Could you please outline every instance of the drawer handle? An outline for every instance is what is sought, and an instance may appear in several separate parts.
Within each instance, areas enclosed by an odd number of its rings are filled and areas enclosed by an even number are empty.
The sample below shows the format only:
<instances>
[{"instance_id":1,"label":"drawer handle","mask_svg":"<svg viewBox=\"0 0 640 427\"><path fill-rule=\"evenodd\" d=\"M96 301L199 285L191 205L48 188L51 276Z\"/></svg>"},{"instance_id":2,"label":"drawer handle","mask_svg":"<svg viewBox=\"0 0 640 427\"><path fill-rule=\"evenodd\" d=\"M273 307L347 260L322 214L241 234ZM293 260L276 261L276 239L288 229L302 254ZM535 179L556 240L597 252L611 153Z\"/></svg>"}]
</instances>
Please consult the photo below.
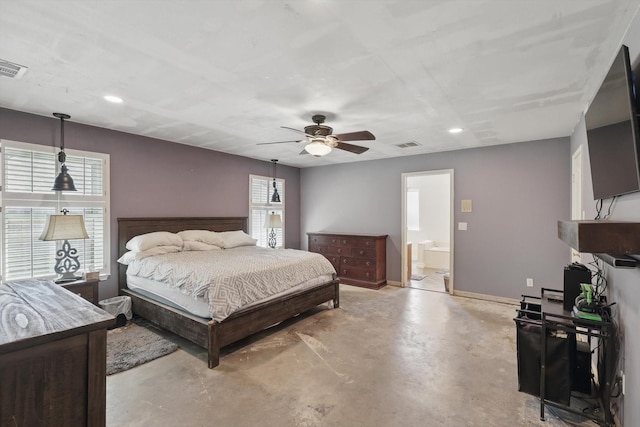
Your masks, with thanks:
<instances>
[{"instance_id":1,"label":"drawer handle","mask_svg":"<svg viewBox=\"0 0 640 427\"><path fill-rule=\"evenodd\" d=\"M344 263L342 264L347 264L348 262L349 261L345 258L343 258L342 262Z\"/></svg>"},{"instance_id":2,"label":"drawer handle","mask_svg":"<svg viewBox=\"0 0 640 427\"><path fill-rule=\"evenodd\" d=\"M360 250L359 254L362 255L364 255L364 251L362 250Z\"/></svg>"},{"instance_id":3,"label":"drawer handle","mask_svg":"<svg viewBox=\"0 0 640 427\"><path fill-rule=\"evenodd\" d=\"M364 264L368 267L371 265L371 262L368 261Z\"/></svg>"},{"instance_id":4,"label":"drawer handle","mask_svg":"<svg viewBox=\"0 0 640 427\"><path fill-rule=\"evenodd\" d=\"M346 239L342 241L343 244L347 244L348 240L347 241Z\"/></svg>"},{"instance_id":5,"label":"drawer handle","mask_svg":"<svg viewBox=\"0 0 640 427\"><path fill-rule=\"evenodd\" d=\"M332 243L336 243L337 240L336 239L332 239Z\"/></svg>"},{"instance_id":6,"label":"drawer handle","mask_svg":"<svg viewBox=\"0 0 640 427\"><path fill-rule=\"evenodd\" d=\"M366 246L370 246L371 244L371 242L367 241L366 244Z\"/></svg>"},{"instance_id":7,"label":"drawer handle","mask_svg":"<svg viewBox=\"0 0 640 427\"><path fill-rule=\"evenodd\" d=\"M368 273L365 274L368 279L370 277L370 273L366 272Z\"/></svg>"},{"instance_id":8,"label":"drawer handle","mask_svg":"<svg viewBox=\"0 0 640 427\"><path fill-rule=\"evenodd\" d=\"M348 270L344 269L343 271L343 275L347 275L348 274Z\"/></svg>"},{"instance_id":9,"label":"drawer handle","mask_svg":"<svg viewBox=\"0 0 640 427\"><path fill-rule=\"evenodd\" d=\"M342 253L342 249L338 249L337 251L338 253Z\"/></svg>"}]
</instances>

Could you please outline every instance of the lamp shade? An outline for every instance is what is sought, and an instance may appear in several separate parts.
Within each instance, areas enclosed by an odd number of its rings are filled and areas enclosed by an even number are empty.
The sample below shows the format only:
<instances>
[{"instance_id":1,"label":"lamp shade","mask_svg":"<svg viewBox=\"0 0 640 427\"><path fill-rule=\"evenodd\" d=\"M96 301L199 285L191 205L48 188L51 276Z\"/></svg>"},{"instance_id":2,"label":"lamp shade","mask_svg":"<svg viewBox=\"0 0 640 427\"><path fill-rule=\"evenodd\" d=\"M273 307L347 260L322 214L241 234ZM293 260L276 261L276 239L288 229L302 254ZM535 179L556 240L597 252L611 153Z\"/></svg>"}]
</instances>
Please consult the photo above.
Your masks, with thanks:
<instances>
[{"instance_id":1,"label":"lamp shade","mask_svg":"<svg viewBox=\"0 0 640 427\"><path fill-rule=\"evenodd\" d=\"M82 215L50 215L47 220L45 227L39 239L46 241L62 240L85 239L89 237L86 231Z\"/></svg>"},{"instance_id":2,"label":"lamp shade","mask_svg":"<svg viewBox=\"0 0 640 427\"><path fill-rule=\"evenodd\" d=\"M269 214L266 219L265 224L265 228L282 228L283 224L282 225L282 220L280 214Z\"/></svg>"},{"instance_id":3,"label":"lamp shade","mask_svg":"<svg viewBox=\"0 0 640 427\"><path fill-rule=\"evenodd\" d=\"M319 142L313 142L305 146L305 150L309 153L317 157L320 157L325 155L331 152L331 147L323 143Z\"/></svg>"}]
</instances>

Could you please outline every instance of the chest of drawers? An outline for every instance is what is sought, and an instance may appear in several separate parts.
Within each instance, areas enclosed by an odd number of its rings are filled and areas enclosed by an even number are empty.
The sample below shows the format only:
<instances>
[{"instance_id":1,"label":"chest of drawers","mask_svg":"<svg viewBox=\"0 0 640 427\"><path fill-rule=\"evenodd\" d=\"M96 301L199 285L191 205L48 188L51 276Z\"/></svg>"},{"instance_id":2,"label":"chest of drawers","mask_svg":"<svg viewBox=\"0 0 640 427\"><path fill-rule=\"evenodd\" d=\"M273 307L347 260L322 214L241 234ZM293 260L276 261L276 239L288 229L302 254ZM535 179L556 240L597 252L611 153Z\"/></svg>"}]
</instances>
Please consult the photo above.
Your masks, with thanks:
<instances>
[{"instance_id":1,"label":"chest of drawers","mask_svg":"<svg viewBox=\"0 0 640 427\"><path fill-rule=\"evenodd\" d=\"M359 286L374 289L378 289L386 284L386 241L387 235L372 235L320 232L322 233L308 233L308 251L322 254L331 262L338 274L341 283Z\"/></svg>"}]
</instances>

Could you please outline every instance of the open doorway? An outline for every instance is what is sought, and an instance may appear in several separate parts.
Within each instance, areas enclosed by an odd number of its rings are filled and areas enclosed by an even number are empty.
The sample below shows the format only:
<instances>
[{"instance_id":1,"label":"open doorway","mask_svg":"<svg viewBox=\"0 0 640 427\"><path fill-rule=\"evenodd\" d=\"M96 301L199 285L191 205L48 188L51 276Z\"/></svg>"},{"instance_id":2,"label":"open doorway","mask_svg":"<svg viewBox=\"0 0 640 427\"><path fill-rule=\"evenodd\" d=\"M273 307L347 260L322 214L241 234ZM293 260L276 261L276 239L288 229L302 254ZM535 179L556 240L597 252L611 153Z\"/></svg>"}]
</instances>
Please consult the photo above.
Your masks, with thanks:
<instances>
[{"instance_id":1,"label":"open doorway","mask_svg":"<svg viewBox=\"0 0 640 427\"><path fill-rule=\"evenodd\" d=\"M403 268L402 280L403 286L433 291L453 293L453 170L437 170L402 174L403 200L402 230L403 252L402 262Z\"/></svg>"}]
</instances>

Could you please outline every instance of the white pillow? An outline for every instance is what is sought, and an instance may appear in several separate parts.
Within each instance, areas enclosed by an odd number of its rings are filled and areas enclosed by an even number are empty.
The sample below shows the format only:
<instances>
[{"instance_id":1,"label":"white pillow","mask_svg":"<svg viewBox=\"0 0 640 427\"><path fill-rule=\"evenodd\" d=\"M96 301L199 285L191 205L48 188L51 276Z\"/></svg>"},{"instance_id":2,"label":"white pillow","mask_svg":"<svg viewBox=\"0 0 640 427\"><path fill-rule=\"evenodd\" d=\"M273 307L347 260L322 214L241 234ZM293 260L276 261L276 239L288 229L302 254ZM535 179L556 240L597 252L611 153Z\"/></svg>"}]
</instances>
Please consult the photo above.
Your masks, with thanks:
<instances>
[{"instance_id":1,"label":"white pillow","mask_svg":"<svg viewBox=\"0 0 640 427\"><path fill-rule=\"evenodd\" d=\"M183 248L184 251L202 251L217 250L221 250L222 248L216 245L212 245L199 241L185 240Z\"/></svg>"},{"instance_id":2,"label":"white pillow","mask_svg":"<svg viewBox=\"0 0 640 427\"><path fill-rule=\"evenodd\" d=\"M158 246L182 246L183 242L181 237L174 233L162 231L158 232L154 232L140 235L134 237L127 242L126 247L129 250L139 252L145 251Z\"/></svg>"},{"instance_id":3,"label":"white pillow","mask_svg":"<svg viewBox=\"0 0 640 427\"><path fill-rule=\"evenodd\" d=\"M202 242L211 245L215 245L221 248L223 247L223 242L218 233L213 231L205 230L187 230L176 233L185 241L193 241Z\"/></svg>"},{"instance_id":4,"label":"white pillow","mask_svg":"<svg viewBox=\"0 0 640 427\"><path fill-rule=\"evenodd\" d=\"M257 240L253 238L249 235L240 230L235 231L222 232L216 233L222 238L223 244L223 248L228 249L237 247L242 246L256 246Z\"/></svg>"},{"instance_id":5,"label":"white pillow","mask_svg":"<svg viewBox=\"0 0 640 427\"><path fill-rule=\"evenodd\" d=\"M163 254L180 252L182 250L182 246L157 246L144 251L129 251L124 254L116 261L124 265L129 265L132 261L137 260L156 255L161 255Z\"/></svg>"}]
</instances>

